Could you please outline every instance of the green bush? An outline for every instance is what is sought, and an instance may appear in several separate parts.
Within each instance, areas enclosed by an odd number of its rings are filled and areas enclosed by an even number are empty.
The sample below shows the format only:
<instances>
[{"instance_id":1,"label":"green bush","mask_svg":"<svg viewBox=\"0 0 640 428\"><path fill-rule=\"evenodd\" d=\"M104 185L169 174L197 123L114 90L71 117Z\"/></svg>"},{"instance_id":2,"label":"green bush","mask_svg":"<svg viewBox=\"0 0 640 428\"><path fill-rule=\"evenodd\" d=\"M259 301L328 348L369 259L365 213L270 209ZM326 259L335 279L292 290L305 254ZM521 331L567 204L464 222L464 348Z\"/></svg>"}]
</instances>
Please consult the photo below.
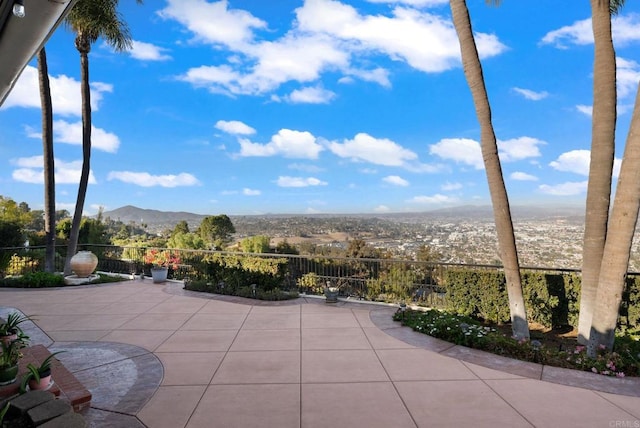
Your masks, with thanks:
<instances>
[{"instance_id":1,"label":"green bush","mask_svg":"<svg viewBox=\"0 0 640 428\"><path fill-rule=\"evenodd\" d=\"M204 263L203 267L205 272L203 279L214 284L222 283L233 288L238 288L255 284L260 289L266 291L281 287L284 281L286 273L288 260L284 258L265 258L248 255L234 254L223 254L216 253L206 255L203 261Z\"/></svg>"},{"instance_id":2,"label":"green bush","mask_svg":"<svg viewBox=\"0 0 640 428\"><path fill-rule=\"evenodd\" d=\"M260 300L273 301L288 300L300 297L297 291L284 291L278 288L267 290L261 289L257 287L255 288L248 286L235 287L231 286L224 286L221 284L215 284L202 280L186 283L184 288L188 290L195 291L227 295L231 295Z\"/></svg>"},{"instance_id":3,"label":"green bush","mask_svg":"<svg viewBox=\"0 0 640 428\"><path fill-rule=\"evenodd\" d=\"M42 272L31 272L18 277L7 277L2 280L2 284L4 287L27 288L34 288L57 287L64 286L64 277L58 274Z\"/></svg>"}]
</instances>

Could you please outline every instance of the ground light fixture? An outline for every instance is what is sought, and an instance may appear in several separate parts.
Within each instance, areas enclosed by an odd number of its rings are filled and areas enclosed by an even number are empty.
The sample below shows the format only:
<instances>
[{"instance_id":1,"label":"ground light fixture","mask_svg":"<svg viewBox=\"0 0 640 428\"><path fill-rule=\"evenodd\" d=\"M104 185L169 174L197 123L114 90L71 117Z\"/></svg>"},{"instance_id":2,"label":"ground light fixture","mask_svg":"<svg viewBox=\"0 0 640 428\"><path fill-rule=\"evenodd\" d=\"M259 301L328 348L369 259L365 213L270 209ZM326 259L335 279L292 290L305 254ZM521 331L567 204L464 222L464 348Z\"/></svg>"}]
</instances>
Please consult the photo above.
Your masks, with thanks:
<instances>
[{"instance_id":1,"label":"ground light fixture","mask_svg":"<svg viewBox=\"0 0 640 428\"><path fill-rule=\"evenodd\" d=\"M13 15L19 18L23 18L25 17L25 13L24 0L15 0L12 9Z\"/></svg>"}]
</instances>

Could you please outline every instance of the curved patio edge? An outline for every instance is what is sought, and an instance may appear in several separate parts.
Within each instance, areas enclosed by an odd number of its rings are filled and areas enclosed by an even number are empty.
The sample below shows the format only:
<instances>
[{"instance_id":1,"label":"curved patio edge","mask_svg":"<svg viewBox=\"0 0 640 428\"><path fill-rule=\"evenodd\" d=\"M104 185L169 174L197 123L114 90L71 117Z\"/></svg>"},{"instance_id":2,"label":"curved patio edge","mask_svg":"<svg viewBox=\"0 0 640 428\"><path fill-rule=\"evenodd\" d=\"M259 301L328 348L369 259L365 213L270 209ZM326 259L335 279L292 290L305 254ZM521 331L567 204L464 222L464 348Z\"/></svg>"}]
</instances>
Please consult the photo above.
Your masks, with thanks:
<instances>
[{"instance_id":1,"label":"curved patio edge","mask_svg":"<svg viewBox=\"0 0 640 428\"><path fill-rule=\"evenodd\" d=\"M640 397L640 378L635 377L619 378L610 377L589 372L528 362L497 355L484 351L453 344L415 331L392 320L393 309L379 309L370 311L370 318L375 325L387 334L395 338L411 345L477 365L523 377L596 391L629 396Z\"/></svg>"}]
</instances>

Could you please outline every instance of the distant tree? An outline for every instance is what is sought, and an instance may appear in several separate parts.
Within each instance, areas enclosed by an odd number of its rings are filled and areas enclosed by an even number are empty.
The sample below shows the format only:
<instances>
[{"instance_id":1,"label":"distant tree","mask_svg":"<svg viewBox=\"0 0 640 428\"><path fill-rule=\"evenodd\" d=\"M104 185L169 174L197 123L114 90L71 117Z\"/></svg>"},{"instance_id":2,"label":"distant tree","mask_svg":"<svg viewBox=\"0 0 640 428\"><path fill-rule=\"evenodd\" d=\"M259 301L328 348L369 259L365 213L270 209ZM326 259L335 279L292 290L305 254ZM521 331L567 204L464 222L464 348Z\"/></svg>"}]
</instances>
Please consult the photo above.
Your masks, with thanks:
<instances>
[{"instance_id":1,"label":"distant tree","mask_svg":"<svg viewBox=\"0 0 640 428\"><path fill-rule=\"evenodd\" d=\"M167 246L170 248L181 249L206 249L207 245L201 236L195 233L187 232L179 232L172 235L167 242Z\"/></svg>"},{"instance_id":2,"label":"distant tree","mask_svg":"<svg viewBox=\"0 0 640 428\"><path fill-rule=\"evenodd\" d=\"M270 237L263 235L259 235L257 236L249 237L242 240L240 244L243 252L252 253L266 253L270 252Z\"/></svg>"},{"instance_id":3,"label":"distant tree","mask_svg":"<svg viewBox=\"0 0 640 428\"><path fill-rule=\"evenodd\" d=\"M345 256L351 258L379 258L381 254L379 250L368 245L364 240L360 239L354 239L350 241L346 251Z\"/></svg>"},{"instance_id":4,"label":"distant tree","mask_svg":"<svg viewBox=\"0 0 640 428\"><path fill-rule=\"evenodd\" d=\"M422 244L418 249L416 255L416 260L424 262L439 262L442 258L442 254L425 244Z\"/></svg>"},{"instance_id":5,"label":"distant tree","mask_svg":"<svg viewBox=\"0 0 640 428\"><path fill-rule=\"evenodd\" d=\"M0 196L0 220L18 223L22 228L31 221L31 215L28 209L28 205L24 203L17 204L13 199L6 197Z\"/></svg>"},{"instance_id":6,"label":"distant tree","mask_svg":"<svg viewBox=\"0 0 640 428\"><path fill-rule=\"evenodd\" d=\"M183 220L179 222L178 222L174 228L173 230L173 234L180 233L189 233L189 227L187 221Z\"/></svg>"},{"instance_id":7,"label":"distant tree","mask_svg":"<svg viewBox=\"0 0 640 428\"><path fill-rule=\"evenodd\" d=\"M199 227L197 232L212 249L222 249L231 242L232 235L236 232L235 228L229 217L227 215L221 214L222 215L208 216L203 219Z\"/></svg>"},{"instance_id":8,"label":"distant tree","mask_svg":"<svg viewBox=\"0 0 640 428\"><path fill-rule=\"evenodd\" d=\"M0 219L0 247L15 247L22 246L24 242L24 237L21 224L16 221L7 221Z\"/></svg>"},{"instance_id":9,"label":"distant tree","mask_svg":"<svg viewBox=\"0 0 640 428\"><path fill-rule=\"evenodd\" d=\"M297 255L300 253L299 252L295 245L288 243L286 239L277 244L275 250L276 253L281 254L286 254Z\"/></svg>"}]
</instances>

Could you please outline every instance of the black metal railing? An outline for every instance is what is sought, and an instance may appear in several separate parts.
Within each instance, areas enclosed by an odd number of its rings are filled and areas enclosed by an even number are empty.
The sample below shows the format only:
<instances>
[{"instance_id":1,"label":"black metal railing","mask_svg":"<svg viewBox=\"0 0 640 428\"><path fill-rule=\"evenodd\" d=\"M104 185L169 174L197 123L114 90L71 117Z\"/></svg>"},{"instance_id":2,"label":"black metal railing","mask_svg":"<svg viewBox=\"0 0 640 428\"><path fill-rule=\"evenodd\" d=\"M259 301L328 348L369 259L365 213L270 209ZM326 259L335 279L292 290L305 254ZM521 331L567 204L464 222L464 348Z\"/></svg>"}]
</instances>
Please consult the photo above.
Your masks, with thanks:
<instances>
[{"instance_id":1,"label":"black metal railing","mask_svg":"<svg viewBox=\"0 0 640 428\"><path fill-rule=\"evenodd\" d=\"M446 269L461 268L499 271L503 267L494 265L476 265L426 262L394 259L376 259L260 253L237 253L216 251L173 249L160 249L148 247L128 247L105 245L83 244L77 250L89 250L98 256L98 271L126 274L149 274L145 258L151 250L169 251L181 260L171 274L174 279L206 277L202 271L203 259L214 254L221 255L284 259L288 261L282 289L298 289L301 293L320 294L326 284L338 287L341 295L361 299L395 301L410 295L414 301L436 306L444 304L445 294L442 286ZM44 270L44 247L12 247L0 249L0 270L2 270L2 260L7 260L5 274L15 275ZM55 266L57 271L63 271L67 246L56 246ZM524 267L521 269L560 273L580 272L575 269L536 267Z\"/></svg>"}]
</instances>

